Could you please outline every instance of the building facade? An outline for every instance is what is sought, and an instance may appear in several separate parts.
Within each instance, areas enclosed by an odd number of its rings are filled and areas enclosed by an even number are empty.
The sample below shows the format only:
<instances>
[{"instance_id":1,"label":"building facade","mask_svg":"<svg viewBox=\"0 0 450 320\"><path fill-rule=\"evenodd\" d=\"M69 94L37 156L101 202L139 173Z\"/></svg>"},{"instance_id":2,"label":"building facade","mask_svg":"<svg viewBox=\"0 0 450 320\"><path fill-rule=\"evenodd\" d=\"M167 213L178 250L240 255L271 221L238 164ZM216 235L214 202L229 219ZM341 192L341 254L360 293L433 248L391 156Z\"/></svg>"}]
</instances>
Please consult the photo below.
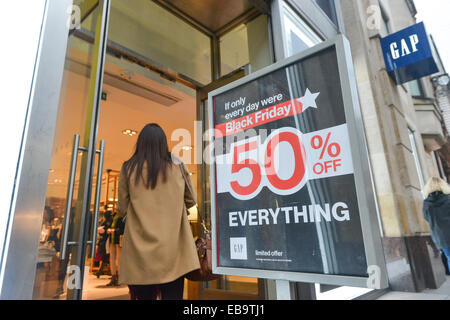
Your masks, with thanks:
<instances>
[{"instance_id":1,"label":"building facade","mask_svg":"<svg viewBox=\"0 0 450 320\"><path fill-rule=\"evenodd\" d=\"M129 0L125 1L96 0L43 0L34 2L32 28L18 36L29 45L22 55L28 67L23 73L28 81L10 83L30 99L15 100L16 106L9 120L11 152L4 158L8 175L1 179L3 194L0 236L1 254L0 287L2 299L77 299L93 297L87 288L94 264L97 218L117 207L116 183L121 164L128 156L139 128L149 122L159 122L167 134L172 150L178 150L188 164L199 196L198 208L193 210L191 225L195 235L201 229L199 216L208 222L211 214L210 201L209 169L204 161L202 133L208 129L207 96L208 92L343 33L350 41L378 208L378 215L391 290L411 291L439 287L445 279L440 257L429 236L429 229L422 216L423 186L431 176L448 177L448 137L442 110L449 106L430 76L398 87L387 74L380 45L380 38L414 24L416 14L413 1L351 0L266 0L198 1ZM276 285L270 280L224 276L213 283L187 283L185 296L190 299L230 298L241 299L272 299L276 297ZM339 288L300 284L291 284L293 298L313 299ZM69 286L71 274L82 278ZM21 6L16 6L10 13L20 15ZM52 230L56 230L56 240L48 240Z\"/></svg>"},{"instance_id":2,"label":"building facade","mask_svg":"<svg viewBox=\"0 0 450 320\"><path fill-rule=\"evenodd\" d=\"M346 34L352 44L353 56L372 168L382 226L384 246L391 288L398 290L413 291L437 287L444 281L442 266L439 255L430 240L428 226L422 215L423 187L427 180L433 176L442 177L442 164L436 153L447 141L448 135L443 124L442 113L435 98L431 77L427 77L405 84L397 86L387 73L380 46L380 38L415 24L416 12L413 1L343 1L343 13L346 24ZM372 28L369 20L373 14L377 14L379 9L380 28Z\"/></svg>"}]
</instances>

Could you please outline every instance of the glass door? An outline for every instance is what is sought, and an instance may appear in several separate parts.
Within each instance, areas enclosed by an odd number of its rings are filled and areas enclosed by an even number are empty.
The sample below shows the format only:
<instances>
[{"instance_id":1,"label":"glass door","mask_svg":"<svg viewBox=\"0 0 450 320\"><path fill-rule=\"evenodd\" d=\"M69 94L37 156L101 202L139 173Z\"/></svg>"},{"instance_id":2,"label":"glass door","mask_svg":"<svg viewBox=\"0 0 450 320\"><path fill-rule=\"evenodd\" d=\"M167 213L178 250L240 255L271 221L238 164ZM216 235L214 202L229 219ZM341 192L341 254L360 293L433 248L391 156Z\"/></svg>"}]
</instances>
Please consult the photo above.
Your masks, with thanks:
<instances>
[{"instance_id":1,"label":"glass door","mask_svg":"<svg viewBox=\"0 0 450 320\"><path fill-rule=\"evenodd\" d=\"M222 276L217 280L203 283L199 288L199 299L224 299L237 300L241 299L254 300L260 300L264 299L264 284L262 279L233 276ZM245 66L244 66L206 86L198 90L197 94L199 102L199 117L202 121L204 134L210 129L209 123L208 104L208 93L216 89L226 85L245 76ZM199 176L201 188L198 199L202 205L199 209L202 216L208 229L211 229L211 196L209 159L203 159L201 167L201 173ZM210 141L203 141L202 150L206 150L207 145ZM197 234L202 233L201 226L198 225Z\"/></svg>"},{"instance_id":2,"label":"glass door","mask_svg":"<svg viewBox=\"0 0 450 320\"><path fill-rule=\"evenodd\" d=\"M102 85L110 4L110 0L74 0L73 5L73 15L66 53L65 65L54 139L48 185L39 246L33 294L33 299L81 299L87 259L94 254L96 238L97 219L103 169L102 165L105 146L104 142L97 143L97 127Z\"/></svg>"}]
</instances>

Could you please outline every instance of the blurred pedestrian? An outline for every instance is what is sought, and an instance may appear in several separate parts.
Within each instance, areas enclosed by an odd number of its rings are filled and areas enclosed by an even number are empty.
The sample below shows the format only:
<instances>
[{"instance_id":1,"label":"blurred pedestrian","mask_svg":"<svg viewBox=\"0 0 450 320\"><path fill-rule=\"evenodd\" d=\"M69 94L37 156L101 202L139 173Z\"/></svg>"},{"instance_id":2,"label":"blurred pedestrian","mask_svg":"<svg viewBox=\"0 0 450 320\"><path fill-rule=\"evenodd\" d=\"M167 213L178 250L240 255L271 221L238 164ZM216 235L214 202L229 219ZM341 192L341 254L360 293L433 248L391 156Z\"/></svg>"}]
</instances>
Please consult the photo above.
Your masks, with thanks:
<instances>
[{"instance_id":1,"label":"blurred pedestrian","mask_svg":"<svg viewBox=\"0 0 450 320\"><path fill-rule=\"evenodd\" d=\"M105 265L109 260L106 246L108 238L108 234L107 231L110 227L112 223L112 217L110 211L105 211L102 220L98 229L98 233L99 235L97 245L96 255L94 261L99 263L99 269L95 274L98 278L104 274L103 269Z\"/></svg>"},{"instance_id":2,"label":"blurred pedestrian","mask_svg":"<svg viewBox=\"0 0 450 320\"><path fill-rule=\"evenodd\" d=\"M125 225L121 216L115 212L113 215L112 224L107 230L107 234L109 235L110 255L110 265L112 276L110 283L107 284L107 286L119 286L119 275L120 271L121 249L120 240L124 232Z\"/></svg>"},{"instance_id":3,"label":"blurred pedestrian","mask_svg":"<svg viewBox=\"0 0 450 320\"><path fill-rule=\"evenodd\" d=\"M449 269L450 255L450 186L443 180L433 176L427 183L425 187L425 194L426 198L423 207L424 218L428 221L430 228L431 236L435 244L442 252L446 256L447 264L447 270Z\"/></svg>"}]
</instances>

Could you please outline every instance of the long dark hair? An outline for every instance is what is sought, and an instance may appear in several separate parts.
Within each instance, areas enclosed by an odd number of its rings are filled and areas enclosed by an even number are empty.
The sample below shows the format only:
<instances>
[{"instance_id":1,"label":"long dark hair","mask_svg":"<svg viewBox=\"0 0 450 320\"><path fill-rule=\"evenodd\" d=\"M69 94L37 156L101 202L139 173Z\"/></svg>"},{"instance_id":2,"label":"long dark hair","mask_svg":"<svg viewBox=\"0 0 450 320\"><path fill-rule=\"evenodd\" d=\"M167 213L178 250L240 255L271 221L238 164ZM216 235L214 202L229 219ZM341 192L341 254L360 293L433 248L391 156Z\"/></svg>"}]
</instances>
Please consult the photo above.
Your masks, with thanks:
<instances>
[{"instance_id":1,"label":"long dark hair","mask_svg":"<svg viewBox=\"0 0 450 320\"><path fill-rule=\"evenodd\" d=\"M136 186L141 178L147 190L148 188L155 189L160 172L164 183L167 179L167 168L172 165L171 156L168 147L166 135L162 129L158 124L152 123L145 126L140 133L137 141L135 151L131 158L124 163L124 169L129 183L130 181L131 175L136 168L135 182ZM145 163L147 166L147 172L146 174L142 171Z\"/></svg>"}]
</instances>

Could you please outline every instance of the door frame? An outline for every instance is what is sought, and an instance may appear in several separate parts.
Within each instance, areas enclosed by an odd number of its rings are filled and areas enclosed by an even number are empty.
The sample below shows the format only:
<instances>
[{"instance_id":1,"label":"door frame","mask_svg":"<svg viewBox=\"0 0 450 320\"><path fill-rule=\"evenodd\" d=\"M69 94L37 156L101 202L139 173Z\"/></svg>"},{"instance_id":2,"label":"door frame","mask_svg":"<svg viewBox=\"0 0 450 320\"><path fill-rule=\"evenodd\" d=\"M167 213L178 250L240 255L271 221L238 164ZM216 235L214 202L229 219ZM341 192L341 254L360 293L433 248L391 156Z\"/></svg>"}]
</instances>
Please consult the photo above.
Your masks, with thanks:
<instances>
[{"instance_id":1,"label":"door frame","mask_svg":"<svg viewBox=\"0 0 450 320\"><path fill-rule=\"evenodd\" d=\"M0 298L4 300L31 300L33 295L39 240L48 182L60 95L64 71L68 39L70 34L69 23L72 13L70 9L74 0L45 0L45 8L30 98L16 177L16 185L13 193L3 253L1 258L0 281ZM101 34L99 41L95 88L92 95L93 111L90 130L84 199L80 239L86 239L85 231L86 219L92 195L93 173L96 153L98 118L103 78L110 5L110 0L99 0L103 5ZM80 280L81 288L73 291L74 299L81 299L86 248L87 242L78 247L78 263L81 274Z\"/></svg>"},{"instance_id":2,"label":"door frame","mask_svg":"<svg viewBox=\"0 0 450 320\"><path fill-rule=\"evenodd\" d=\"M68 299L78 300L82 300L83 286L87 248L89 241L87 236L89 220L89 213L91 209L91 201L93 197L94 174L95 172L95 160L97 153L97 147L99 119L106 55L109 22L111 7L111 0L99 0L99 7L101 10L98 23L95 37L94 48L92 55L93 59L92 63L97 69L91 68L90 85L87 111L92 110L90 117L90 124L87 151L87 156L86 171L84 174L84 185L82 191L83 196L81 217L75 261L70 260L70 266L79 266L79 287L67 292ZM96 239L96 230L97 220L95 220L93 226L92 231L93 235L92 239ZM98 204L96 204L94 215L94 220L98 212ZM102 172L98 172L99 181L101 185L101 176ZM102 168L102 155L99 160L100 164L99 168ZM94 241L91 241L91 246L96 247ZM87 123L89 123L89 118L87 118ZM80 176L80 184L82 180Z\"/></svg>"}]
</instances>

